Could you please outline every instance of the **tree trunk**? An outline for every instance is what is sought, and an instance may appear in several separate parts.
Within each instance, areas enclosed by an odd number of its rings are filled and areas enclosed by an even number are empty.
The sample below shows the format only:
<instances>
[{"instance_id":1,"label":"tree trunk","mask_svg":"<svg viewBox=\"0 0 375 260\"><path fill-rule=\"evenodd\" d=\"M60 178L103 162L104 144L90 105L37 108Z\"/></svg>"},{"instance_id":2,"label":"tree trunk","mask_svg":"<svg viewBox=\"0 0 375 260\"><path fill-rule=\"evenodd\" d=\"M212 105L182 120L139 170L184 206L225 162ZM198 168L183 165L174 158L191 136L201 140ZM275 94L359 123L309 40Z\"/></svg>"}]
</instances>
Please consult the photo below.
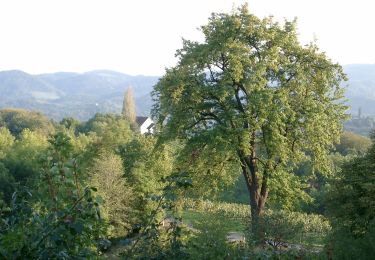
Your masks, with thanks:
<instances>
[{"instance_id":1,"label":"tree trunk","mask_svg":"<svg viewBox=\"0 0 375 260\"><path fill-rule=\"evenodd\" d=\"M250 199L251 203L250 202L251 208L251 231L257 243L262 243L264 240L264 233L262 232L263 228L261 226L261 212L262 210L255 204L254 200L250 195Z\"/></svg>"},{"instance_id":2,"label":"tree trunk","mask_svg":"<svg viewBox=\"0 0 375 260\"><path fill-rule=\"evenodd\" d=\"M251 231L257 243L265 243L264 228L262 227L262 223L261 219L262 215L268 195L267 178L266 173L263 174L263 178L262 180L261 187L259 187L259 176L256 159L248 157L241 157L242 166L242 170L245 180L249 194L251 213Z\"/></svg>"}]
</instances>

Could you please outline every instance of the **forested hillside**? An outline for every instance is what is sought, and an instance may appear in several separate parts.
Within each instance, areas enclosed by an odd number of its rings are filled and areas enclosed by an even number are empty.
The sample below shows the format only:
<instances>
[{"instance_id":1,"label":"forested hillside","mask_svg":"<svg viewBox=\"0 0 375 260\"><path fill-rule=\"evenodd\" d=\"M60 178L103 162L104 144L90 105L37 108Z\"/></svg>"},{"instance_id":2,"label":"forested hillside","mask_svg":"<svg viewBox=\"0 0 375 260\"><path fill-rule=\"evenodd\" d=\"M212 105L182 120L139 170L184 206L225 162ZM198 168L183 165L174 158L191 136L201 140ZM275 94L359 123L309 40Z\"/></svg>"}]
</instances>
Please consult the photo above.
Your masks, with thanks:
<instances>
[{"instance_id":1,"label":"forested hillside","mask_svg":"<svg viewBox=\"0 0 375 260\"><path fill-rule=\"evenodd\" d=\"M4 71L0 72L0 108L23 108L39 111L56 120L60 120L65 117L74 117L80 120L86 120L93 116L97 112L121 112L123 94L130 85L133 88L137 111L138 115L149 115L152 103L151 98L152 87L156 84L158 77L142 76L132 76L116 72L104 71L93 71L81 74L65 72L61 72L49 74L31 75L21 71Z\"/></svg>"},{"instance_id":2,"label":"forested hillside","mask_svg":"<svg viewBox=\"0 0 375 260\"><path fill-rule=\"evenodd\" d=\"M68 72L60 72L48 74L31 75L21 71L4 71L0 72L0 108L23 108L41 111L49 117L58 120L71 116L81 120L86 120L98 112L104 113L111 112L115 112L119 113L121 109L123 94L128 87L132 86L134 93L137 111L138 115L149 115L152 104L151 95L152 88L156 83L159 77L143 76L132 76L112 71L93 71L81 74ZM360 108L362 112L362 116L371 116L375 115L375 65L349 65L342 67L350 80L342 85L348 85L346 89L347 104L350 106L350 113L357 115Z\"/></svg>"}]
</instances>

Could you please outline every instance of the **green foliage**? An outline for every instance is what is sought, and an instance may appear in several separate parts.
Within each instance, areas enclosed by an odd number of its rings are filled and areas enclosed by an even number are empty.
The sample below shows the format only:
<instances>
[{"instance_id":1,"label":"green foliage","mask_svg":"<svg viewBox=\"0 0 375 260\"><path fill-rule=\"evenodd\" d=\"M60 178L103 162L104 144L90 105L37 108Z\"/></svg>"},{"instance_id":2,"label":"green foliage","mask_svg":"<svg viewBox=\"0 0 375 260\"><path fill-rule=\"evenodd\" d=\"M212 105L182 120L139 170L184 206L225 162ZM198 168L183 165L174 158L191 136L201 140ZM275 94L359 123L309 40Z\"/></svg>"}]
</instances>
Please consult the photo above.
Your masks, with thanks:
<instances>
[{"instance_id":1,"label":"green foliage","mask_svg":"<svg viewBox=\"0 0 375 260\"><path fill-rule=\"evenodd\" d=\"M96 189L83 186L83 178L77 170L76 160L72 156L72 145L68 136L62 133L58 133L49 140L50 146L44 161L44 166L37 181L36 189L32 191L27 189L19 191L13 194L10 211L2 217L2 231L0 235L0 253L4 259L30 258L35 259L56 259L87 258L97 254L97 244L105 230L101 220L98 205L99 200L91 192Z\"/></svg>"},{"instance_id":2,"label":"green foliage","mask_svg":"<svg viewBox=\"0 0 375 260\"><path fill-rule=\"evenodd\" d=\"M0 188L0 192L1 196L7 204L10 202L10 198L15 189L17 183L24 184L29 180L36 177L40 166L39 159L46 150L47 146L47 138L39 132L33 132L28 129L23 130L16 141L14 137L7 128L1 126L0 131L0 177L1 181Z\"/></svg>"},{"instance_id":3,"label":"green foliage","mask_svg":"<svg viewBox=\"0 0 375 260\"><path fill-rule=\"evenodd\" d=\"M130 126L128 122L122 119L120 119L110 125L106 128L104 129L105 133L101 135L99 134L97 135L101 138L98 144L101 146L101 149L116 150L118 150L120 146L127 143L131 140L133 136L133 132L131 131Z\"/></svg>"},{"instance_id":4,"label":"green foliage","mask_svg":"<svg viewBox=\"0 0 375 260\"><path fill-rule=\"evenodd\" d=\"M248 205L243 204L231 203L215 202L208 200L198 200L186 199L182 199L181 203L186 210L192 210L196 212L209 212L217 214L230 218L235 218L244 219L250 216L250 210Z\"/></svg>"},{"instance_id":5,"label":"green foliage","mask_svg":"<svg viewBox=\"0 0 375 260\"><path fill-rule=\"evenodd\" d=\"M16 184L14 177L10 174L7 168L0 161L0 207L1 209L1 204L5 202L5 203L9 204L12 194L14 191Z\"/></svg>"},{"instance_id":6,"label":"green foliage","mask_svg":"<svg viewBox=\"0 0 375 260\"><path fill-rule=\"evenodd\" d=\"M97 137L95 134L91 134L91 133L86 135L86 134L79 133L79 134L75 136L70 130L67 134L68 134L71 139L71 142L73 146L73 154L77 155L81 155L81 156L89 150L91 145L93 145L94 142L97 141Z\"/></svg>"},{"instance_id":7,"label":"green foliage","mask_svg":"<svg viewBox=\"0 0 375 260\"><path fill-rule=\"evenodd\" d=\"M367 258L371 256L375 251L375 247L366 242L374 237L375 209L375 146L374 143L364 156L354 158L344 164L336 179L333 183L331 191L327 196L329 213L334 229L334 233L332 242L334 255L339 259L341 257L348 258L352 256L356 258L362 257ZM348 248L347 243L351 244L350 247L352 250L348 256L345 252Z\"/></svg>"},{"instance_id":8,"label":"green foliage","mask_svg":"<svg viewBox=\"0 0 375 260\"><path fill-rule=\"evenodd\" d=\"M8 152L11 148L15 140L15 138L6 127L0 127L0 159L2 159L6 156Z\"/></svg>"},{"instance_id":9,"label":"green foliage","mask_svg":"<svg viewBox=\"0 0 375 260\"><path fill-rule=\"evenodd\" d=\"M330 202L334 204L330 207L331 214L339 221L340 225L347 228L353 236L361 236L366 233L367 227L375 217L375 196L375 187L374 183L375 179L375 163L374 159L375 151L373 148L365 156L356 158L345 164L338 178L339 178L332 187L332 192L329 197Z\"/></svg>"},{"instance_id":10,"label":"green foliage","mask_svg":"<svg viewBox=\"0 0 375 260\"><path fill-rule=\"evenodd\" d=\"M244 204L248 203L249 197L246 182L243 177L244 176L238 175L237 179L232 185L228 185L227 188L222 191L216 200L231 203L235 203Z\"/></svg>"},{"instance_id":11,"label":"green foliage","mask_svg":"<svg viewBox=\"0 0 375 260\"><path fill-rule=\"evenodd\" d=\"M114 114L103 114L97 113L97 114L86 122L82 124L83 125L79 128L80 132L85 133L94 132L98 134L100 136L104 135L106 130L110 127L115 125L119 125L123 124L123 119L120 115Z\"/></svg>"},{"instance_id":12,"label":"green foliage","mask_svg":"<svg viewBox=\"0 0 375 260\"><path fill-rule=\"evenodd\" d=\"M120 146L125 144L129 142L133 137L133 133L130 127L130 124L119 115L109 114L104 115L102 114L96 114L93 118L86 122L82 127L81 132L89 135L91 140L90 145L87 149L87 156L92 158L87 158L88 160L92 159L97 155L104 151L108 151L117 152Z\"/></svg>"},{"instance_id":13,"label":"green foliage","mask_svg":"<svg viewBox=\"0 0 375 260\"><path fill-rule=\"evenodd\" d=\"M328 246L332 252L333 256L333 259L342 259L346 260L357 259L372 259L375 251L374 241L375 237L375 227L374 222L369 225L366 233L360 237L354 237L348 234L348 230L344 228L345 229L336 228L331 238L331 240Z\"/></svg>"},{"instance_id":14,"label":"green foliage","mask_svg":"<svg viewBox=\"0 0 375 260\"><path fill-rule=\"evenodd\" d=\"M192 222L194 229L187 243L187 253L189 257L186 259L242 259L249 255L249 251L248 251L245 243L228 243L227 238L228 232L236 230L228 228L228 222L232 222L228 218L224 218L219 214L194 214L194 217L190 211L186 217L187 221ZM238 228L238 226L234 228Z\"/></svg>"},{"instance_id":15,"label":"green foliage","mask_svg":"<svg viewBox=\"0 0 375 260\"><path fill-rule=\"evenodd\" d=\"M131 141L125 145L121 146L120 151L120 155L123 160L125 173L124 174L126 181L132 189L133 193L133 211L138 214L138 222L133 228L133 233L138 233L142 234L142 244L145 248L137 246L137 250L143 251L146 248L152 249L146 243L150 243L151 247L161 247L158 235L160 233L158 229L161 219L167 209L171 207L169 204L175 200L176 190L172 185L175 181L166 177L172 175L174 168L173 159L173 149L167 145L161 146L157 146L154 136L143 136L139 135ZM164 234L169 237L170 234ZM150 240L154 241L151 244Z\"/></svg>"},{"instance_id":16,"label":"green foliage","mask_svg":"<svg viewBox=\"0 0 375 260\"><path fill-rule=\"evenodd\" d=\"M302 243L306 246L310 246L310 243L317 244L323 244L324 239L331 230L331 227L327 219L326 219L320 215L286 211L282 210L276 211L266 211L261 220L265 224L263 225L266 239L268 239L275 248L283 245L287 242L298 243Z\"/></svg>"},{"instance_id":17,"label":"green foliage","mask_svg":"<svg viewBox=\"0 0 375 260\"><path fill-rule=\"evenodd\" d=\"M157 146L156 139L151 136L141 136L141 134L125 145L121 146L120 151L121 156L124 162L125 176L131 186L134 187L134 191L143 197L146 197L151 194L156 194L158 190L163 188L164 184L160 182L161 179L171 174L174 166L173 149L169 145Z\"/></svg>"},{"instance_id":18,"label":"green foliage","mask_svg":"<svg viewBox=\"0 0 375 260\"><path fill-rule=\"evenodd\" d=\"M35 131L34 132L28 129L24 129L20 134L18 140L14 144L8 156L3 160L5 165L16 180L24 183L30 178L35 178L37 175L41 166L40 163L40 159L46 152L48 144L47 137L39 132Z\"/></svg>"},{"instance_id":19,"label":"green foliage","mask_svg":"<svg viewBox=\"0 0 375 260\"><path fill-rule=\"evenodd\" d=\"M82 125L79 134L74 137L73 131L69 131L74 143L75 149L78 153L84 170L85 169L92 167L93 162L99 155L107 152L116 154L120 151L120 147L126 144L132 140L134 134L131 130L129 123L120 116L112 114L97 114L91 119Z\"/></svg>"},{"instance_id":20,"label":"green foliage","mask_svg":"<svg viewBox=\"0 0 375 260\"><path fill-rule=\"evenodd\" d=\"M296 211L300 210L300 205L305 204L311 203L312 199L306 191L309 186L307 182L307 178L302 177L295 174L291 174L287 171L275 171L273 177L270 181L270 186L274 188L273 192L269 196L269 205L271 208L275 208L292 211Z\"/></svg>"},{"instance_id":21,"label":"green foliage","mask_svg":"<svg viewBox=\"0 0 375 260\"><path fill-rule=\"evenodd\" d=\"M268 242L260 247L254 246L252 237L247 230L246 225L248 217L250 213L249 206L245 205L212 202L210 201L202 201L184 200L183 222L192 224L193 230L192 236L189 239L187 250L190 254L194 255L193 259L199 258L199 253L208 257L223 259L227 255L231 255L230 259L241 259L241 257L250 257L250 259L292 259L302 256L302 259L316 259L322 251L322 246L325 237L331 230L329 223L326 219L319 215L275 210L266 210L262 218L265 235L265 237ZM228 244L226 238L231 231L240 234L245 234L247 243Z\"/></svg>"},{"instance_id":22,"label":"green foliage","mask_svg":"<svg viewBox=\"0 0 375 260\"><path fill-rule=\"evenodd\" d=\"M40 113L36 112L28 111L20 109L2 109L0 112L0 127L7 127L12 134L17 137L21 134L24 129L29 129L33 131L37 131L44 135L48 135L54 131L53 123L46 117Z\"/></svg>"},{"instance_id":23,"label":"green foliage","mask_svg":"<svg viewBox=\"0 0 375 260\"><path fill-rule=\"evenodd\" d=\"M322 54L317 51L317 47L313 44L305 48L299 45L295 29L295 23L287 21L283 27L268 18L262 20L248 13L245 7L233 14L213 14L207 26L201 27L207 40L203 43L184 41L184 48L178 51L179 63L175 68L169 70L155 88L154 95L158 102L155 106L154 113L160 123L167 119L163 129L168 135L182 137L195 140L204 136L210 140L215 139L217 145L228 148L228 153L241 149L251 152L249 132L253 130L259 131L256 137L261 145L259 149L268 149L269 157L265 151L258 156L270 160L277 156L284 161L299 157L304 150L314 152L316 161L326 153L324 148L336 140L340 129L340 119L344 118L343 112L346 107L331 102L342 98L342 91L338 84L345 78L339 65L333 64Z\"/></svg>"},{"instance_id":24,"label":"green foliage","mask_svg":"<svg viewBox=\"0 0 375 260\"><path fill-rule=\"evenodd\" d=\"M155 203L151 203L152 209L148 211L144 210L145 217L135 237L123 254L128 258L141 259L147 258L158 259L173 259L186 258L187 256L185 250L186 248L185 241L187 234L185 229L181 224L177 217L177 195L180 189L186 189L191 186L191 182L184 172L174 172L159 180L163 185L158 195L156 193L148 198ZM163 228L163 223L167 214L172 220L170 223L169 227Z\"/></svg>"},{"instance_id":25,"label":"green foliage","mask_svg":"<svg viewBox=\"0 0 375 260\"><path fill-rule=\"evenodd\" d=\"M331 244L336 258L366 258L374 253L375 222L375 176L375 147L367 151L369 140L346 131L341 136L341 144L336 146L337 153L329 155L339 138L346 108L342 101L343 89L339 86L345 78L341 67L331 62L313 43L302 47L298 40L295 22L276 23L271 17L260 19L248 12L246 5L229 14L213 14L206 25L201 28L205 38L201 43L184 40L183 48L177 51L178 64L167 71L155 87L154 96L156 102L153 112L162 131L158 137L135 134L135 110L130 89L125 95L122 115L108 114L97 114L87 122L82 123L72 118L65 118L56 127L40 113L9 109L0 110L0 259L84 259L97 257L110 243L107 238L126 242L122 257L140 259L220 259L301 257L300 251L281 254L281 246L297 246L303 249L321 243L331 231L330 223L322 216L291 211L309 208L308 212L324 212L323 196L331 196L329 211L334 229ZM235 195L250 198L251 208L247 205L190 199L219 197L222 191L236 184L242 184ZM246 231L250 220L253 228L247 238L267 242L265 251L250 240L247 244L229 244L226 236L229 231ZM192 226L186 226L182 217L186 217ZM327 184L328 178L335 178L334 184ZM168 217L172 221L166 226L162 225ZM244 176L243 181L238 181L239 172Z\"/></svg>"},{"instance_id":26,"label":"green foliage","mask_svg":"<svg viewBox=\"0 0 375 260\"><path fill-rule=\"evenodd\" d=\"M225 190L234 185L238 178L238 173L241 171L237 159L230 156L231 149L234 149L226 144L220 145L221 141L219 137L218 141L215 136L208 134L186 144L183 142L175 142L170 145L178 146L176 160L180 168L187 172L192 180L194 189L187 190L186 196L193 197L198 197L213 198L217 197ZM209 188L207 188L207 184L209 184Z\"/></svg>"},{"instance_id":27,"label":"green foliage","mask_svg":"<svg viewBox=\"0 0 375 260\"><path fill-rule=\"evenodd\" d=\"M340 144L336 145L336 149L339 153L343 155L354 154L358 154L363 155L371 145L371 141L370 139L351 132L344 131L341 135L340 140Z\"/></svg>"},{"instance_id":28,"label":"green foliage","mask_svg":"<svg viewBox=\"0 0 375 260\"><path fill-rule=\"evenodd\" d=\"M81 122L76 119L71 117L67 117L62 119L59 124L67 129L69 129L75 133L76 134L77 134L81 126Z\"/></svg>"},{"instance_id":29,"label":"green foliage","mask_svg":"<svg viewBox=\"0 0 375 260\"><path fill-rule=\"evenodd\" d=\"M131 230L133 224L137 223L137 211L133 205L135 200L133 192L123 176L124 175L123 164L122 160L119 156L112 153L105 153L98 156L89 170L90 175L92 175L91 182L93 186L97 187L98 191L97 194L100 195L103 200L101 207L102 218L103 217L110 223L109 237L125 237Z\"/></svg>"},{"instance_id":30,"label":"green foliage","mask_svg":"<svg viewBox=\"0 0 375 260\"><path fill-rule=\"evenodd\" d=\"M201 28L205 38L204 42L183 41L183 48L177 51L178 64L168 70L155 87L153 94L156 103L152 112L161 130L161 140L183 140L184 146L185 163L199 175L206 175L207 188L216 188L219 183L215 181L225 174L232 183L236 178L229 178L234 173L242 172L247 184L255 230L259 225L257 219L264 207L269 194L280 188L279 193L288 196L303 192L303 184L294 185L301 180L297 177L287 177L300 162L309 159L317 170L329 170L328 152L338 140L347 108L343 103L343 90L339 85L346 79L340 65L332 63L318 48L314 43L304 46L299 43L296 30L296 22L286 21L282 24L276 22L270 17L261 19L249 13L246 5L230 14L213 14L206 25ZM286 207L291 207L291 198L285 198ZM282 185L275 185L282 178Z\"/></svg>"},{"instance_id":31,"label":"green foliage","mask_svg":"<svg viewBox=\"0 0 375 260\"><path fill-rule=\"evenodd\" d=\"M363 154L367 151L370 140L364 137L348 132L344 132L341 136L341 143L336 145L336 149L331 152L328 156L328 169L316 169L315 165L308 159L300 163L294 172L298 179L294 175L281 174L282 178L271 180L277 188L270 195L269 205L273 208L280 208L295 211L303 210L305 212L321 214L325 214L326 208L325 197L329 196L328 192L330 189L330 180L334 179L341 170L344 164L354 158L355 156Z\"/></svg>"},{"instance_id":32,"label":"green foliage","mask_svg":"<svg viewBox=\"0 0 375 260\"><path fill-rule=\"evenodd\" d=\"M316 240L316 238L320 238L320 242L330 232L331 228L329 222L323 217L321 215L287 211L283 210L275 210L267 209L263 215L263 220L265 223L263 233L264 231L269 239L278 239L284 242L290 241L292 242L304 240ZM235 219L246 222L246 221L250 215L250 209L248 205L232 203L221 203L204 200L198 200L184 199L182 203L184 210L193 210L194 212L209 213L215 214L226 217L228 219Z\"/></svg>"},{"instance_id":33,"label":"green foliage","mask_svg":"<svg viewBox=\"0 0 375 260\"><path fill-rule=\"evenodd\" d=\"M133 189L133 211L139 212L138 223L133 226L133 231L131 235L136 236L135 241L133 246L126 250L126 257L143 258L162 257L166 258L178 255L183 252L176 248L182 247L181 242L177 237L183 236L179 226L166 230L160 230L160 224L167 211L174 211L174 206L179 190L190 187L191 183L187 180L185 176L180 176L179 172L174 173L173 148L167 145L157 146L156 140L151 136L142 136L138 135L132 141L120 147L120 154L124 162L124 166L125 172L124 176L128 184Z\"/></svg>"}]
</instances>

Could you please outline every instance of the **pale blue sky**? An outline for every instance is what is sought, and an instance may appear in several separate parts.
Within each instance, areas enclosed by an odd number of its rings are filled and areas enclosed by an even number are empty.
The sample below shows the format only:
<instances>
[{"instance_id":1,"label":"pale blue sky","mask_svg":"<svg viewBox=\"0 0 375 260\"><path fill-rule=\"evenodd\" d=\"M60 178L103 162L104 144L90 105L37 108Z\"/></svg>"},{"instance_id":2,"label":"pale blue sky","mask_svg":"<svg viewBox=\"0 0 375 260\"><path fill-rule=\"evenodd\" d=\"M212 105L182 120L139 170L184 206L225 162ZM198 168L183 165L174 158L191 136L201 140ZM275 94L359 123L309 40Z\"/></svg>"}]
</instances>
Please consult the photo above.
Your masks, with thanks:
<instances>
[{"instance_id":1,"label":"pale blue sky","mask_svg":"<svg viewBox=\"0 0 375 260\"><path fill-rule=\"evenodd\" d=\"M237 6L246 1L192 0L82 0L0 0L0 70L19 69L32 73L63 71L73 71L80 72L97 69L109 69L131 74L162 75L165 68L175 65L174 51L181 47L181 37L196 40L202 39L201 33L195 28L206 23L211 12L230 12L234 3ZM248 0L250 11L261 17L272 14L278 19L297 17L301 42L306 43L317 37L320 49L324 51L334 60L342 64L357 63L375 63L375 38L374 34L375 18L375 4L370 0L282 0Z\"/></svg>"}]
</instances>

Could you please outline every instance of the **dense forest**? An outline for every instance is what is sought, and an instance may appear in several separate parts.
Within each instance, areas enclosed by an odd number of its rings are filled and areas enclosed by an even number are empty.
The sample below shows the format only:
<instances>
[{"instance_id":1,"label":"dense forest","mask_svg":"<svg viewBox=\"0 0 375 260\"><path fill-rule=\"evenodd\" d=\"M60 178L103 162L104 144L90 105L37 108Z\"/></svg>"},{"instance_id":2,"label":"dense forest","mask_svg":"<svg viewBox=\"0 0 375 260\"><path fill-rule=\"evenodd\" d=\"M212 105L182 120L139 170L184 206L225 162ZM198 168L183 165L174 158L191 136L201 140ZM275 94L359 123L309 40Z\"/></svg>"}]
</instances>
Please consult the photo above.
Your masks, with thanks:
<instances>
[{"instance_id":1,"label":"dense forest","mask_svg":"<svg viewBox=\"0 0 375 260\"><path fill-rule=\"evenodd\" d=\"M203 43L184 40L182 49L177 51L178 64L168 70L155 86L152 94L154 105L151 112L155 125L154 134L141 134L136 118L134 99L130 88L119 96L123 99L122 113L98 113L85 122L69 116L57 122L39 112L9 108L0 110L0 259L372 259L375 249L375 137L372 121L360 114L349 121L342 85L346 78L341 66L332 62L314 43L301 47L296 32L296 22L277 23L270 17L261 19L253 15L244 6L229 14L214 14L201 29L206 39Z\"/></svg>"}]
</instances>

